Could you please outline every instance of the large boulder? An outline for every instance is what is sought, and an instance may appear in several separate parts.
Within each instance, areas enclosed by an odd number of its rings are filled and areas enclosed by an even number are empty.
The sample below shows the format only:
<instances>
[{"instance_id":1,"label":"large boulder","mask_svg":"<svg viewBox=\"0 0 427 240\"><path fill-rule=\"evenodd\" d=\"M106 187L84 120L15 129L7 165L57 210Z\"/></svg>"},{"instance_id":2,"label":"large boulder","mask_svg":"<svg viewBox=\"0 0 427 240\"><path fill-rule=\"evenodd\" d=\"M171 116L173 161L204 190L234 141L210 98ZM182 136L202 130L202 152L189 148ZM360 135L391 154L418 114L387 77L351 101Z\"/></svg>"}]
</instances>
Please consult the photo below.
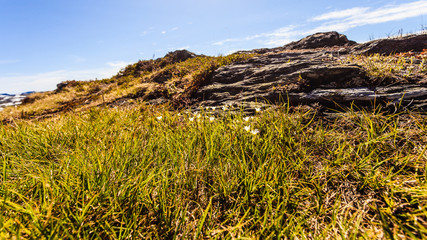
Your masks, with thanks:
<instances>
[{"instance_id":1,"label":"large boulder","mask_svg":"<svg viewBox=\"0 0 427 240\"><path fill-rule=\"evenodd\" d=\"M348 54L361 53L376 53L387 54L395 52L415 51L420 52L427 47L427 34L422 34L407 36L402 38L377 40L362 44L358 44L353 41L348 40L346 36L335 32L313 34L302 39L284 46L270 49L257 49L240 53L257 53L257 55L245 61L237 62L218 68L194 90L192 94L184 99L172 99L176 105L205 106L218 106L231 104L243 105L253 109L253 104L261 104L276 103L287 101L291 104L296 105L304 104L323 107L323 109L352 104L369 107L375 104L396 105L427 111L427 89L425 73L407 80L401 73L385 78L380 78L367 72L364 67L346 61ZM155 66L165 66L170 63L176 63L197 56L185 50L168 53L163 59L151 60ZM166 69L153 74L151 80L159 84L163 84L174 75ZM164 102L163 93L146 98L153 102ZM420 64L422 60L414 59L415 64Z\"/></svg>"},{"instance_id":2,"label":"large boulder","mask_svg":"<svg viewBox=\"0 0 427 240\"><path fill-rule=\"evenodd\" d=\"M313 34L306 37L298 41L289 43L282 48L288 50L301 49L311 49L328 47L341 46L351 46L357 43L356 42L348 40L346 36L333 31L331 32L325 32Z\"/></svg>"},{"instance_id":3,"label":"large boulder","mask_svg":"<svg viewBox=\"0 0 427 240\"><path fill-rule=\"evenodd\" d=\"M168 64L172 64L184 61L190 58L193 58L197 56L197 55L189 51L184 49L185 50L177 50L173 52L170 52L163 57L160 61L163 65Z\"/></svg>"},{"instance_id":4,"label":"large boulder","mask_svg":"<svg viewBox=\"0 0 427 240\"><path fill-rule=\"evenodd\" d=\"M295 52L287 51L262 55L243 62L234 63L217 69L210 80L205 82L193 96L194 103L206 106L212 106L233 104L250 106L254 103L277 103L289 100L292 105L307 104L315 104L319 103L324 106L333 107L337 104L341 106L356 103L360 106L370 106L374 103L387 105L391 104L400 104L414 108L427 110L427 86L420 84L406 84L390 85L379 82L375 84L360 66L352 64L343 64L335 59L339 50L333 51L326 49L321 50L317 49L312 51Z\"/></svg>"},{"instance_id":5,"label":"large boulder","mask_svg":"<svg viewBox=\"0 0 427 240\"><path fill-rule=\"evenodd\" d=\"M254 51L261 55L244 62L239 62L219 68L212 74L212 78L204 83L194 96L194 104L207 105L238 104L256 102L278 102L288 99L291 104L312 104L319 103L325 106L345 105L353 103L369 106L373 103L388 105L395 103L426 111L427 107L427 88L425 79L413 79L409 82L393 79L377 81L366 73L361 66L350 64L345 64L345 55L349 53L356 53L369 54L373 53L388 54L395 52L421 51L427 48L427 34L412 35L400 38L375 40L364 44L359 44L348 40L346 36L335 32L314 34L280 48L270 49L261 49Z\"/></svg>"},{"instance_id":6,"label":"large boulder","mask_svg":"<svg viewBox=\"0 0 427 240\"><path fill-rule=\"evenodd\" d=\"M276 102L279 100L278 95L282 94L285 98L287 93L296 93L309 92L318 88L335 88L358 87L364 86L368 84L367 78L363 70L358 65L339 64L324 60L328 55L328 51L312 51L301 53L292 53L286 52L263 55L249 60L245 62L237 63L221 67L214 72L210 81L205 82L196 94L196 98L204 105L213 105L255 101L262 101L266 100Z\"/></svg>"},{"instance_id":7,"label":"large boulder","mask_svg":"<svg viewBox=\"0 0 427 240\"><path fill-rule=\"evenodd\" d=\"M382 39L370 41L366 43L356 45L356 46L352 47L352 52L356 54L371 54L378 53L384 55L395 53L407 52L412 51L417 52L421 52L425 49L427 49L427 34L420 34L410 35L402 37Z\"/></svg>"},{"instance_id":8,"label":"large boulder","mask_svg":"<svg viewBox=\"0 0 427 240\"><path fill-rule=\"evenodd\" d=\"M170 64L178 63L187 60L187 59L197 57L197 55L189 51L185 50L175 50L177 51L167 53L163 58L158 58L154 60L141 60L134 64L129 65L119 72L115 77L119 78L128 76L139 77L148 72L152 72L152 71L160 69Z\"/></svg>"}]
</instances>

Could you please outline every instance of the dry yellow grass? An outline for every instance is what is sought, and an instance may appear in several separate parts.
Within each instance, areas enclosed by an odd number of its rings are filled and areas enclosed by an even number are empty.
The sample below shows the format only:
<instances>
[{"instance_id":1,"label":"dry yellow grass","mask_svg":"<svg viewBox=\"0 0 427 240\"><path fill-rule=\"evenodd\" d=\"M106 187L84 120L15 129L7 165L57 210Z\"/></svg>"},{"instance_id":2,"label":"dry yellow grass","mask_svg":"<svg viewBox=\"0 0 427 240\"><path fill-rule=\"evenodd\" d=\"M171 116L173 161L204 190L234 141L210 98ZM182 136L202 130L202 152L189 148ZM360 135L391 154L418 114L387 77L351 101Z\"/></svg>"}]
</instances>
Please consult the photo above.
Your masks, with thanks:
<instances>
[{"instance_id":1,"label":"dry yellow grass","mask_svg":"<svg viewBox=\"0 0 427 240\"><path fill-rule=\"evenodd\" d=\"M132 75L123 75L123 72L112 78L108 79L88 81L67 81L68 85L55 91L40 93L36 93L29 96L25 104L15 107L7 108L0 112L0 119L4 121L11 121L18 118L36 118L50 116L59 112L74 111L76 112L85 111L94 107L104 105L115 105L115 102L124 98L128 100L139 98L143 100L151 95L160 95L170 99L175 99L184 98L197 88L197 86L207 78L209 74L220 66L247 59L256 56L253 54L233 54L228 56L210 57L204 56L188 59L185 61L167 65L162 68L154 68L152 72L145 72L136 76ZM133 69L137 64L128 65L125 72L134 73Z\"/></svg>"}]
</instances>

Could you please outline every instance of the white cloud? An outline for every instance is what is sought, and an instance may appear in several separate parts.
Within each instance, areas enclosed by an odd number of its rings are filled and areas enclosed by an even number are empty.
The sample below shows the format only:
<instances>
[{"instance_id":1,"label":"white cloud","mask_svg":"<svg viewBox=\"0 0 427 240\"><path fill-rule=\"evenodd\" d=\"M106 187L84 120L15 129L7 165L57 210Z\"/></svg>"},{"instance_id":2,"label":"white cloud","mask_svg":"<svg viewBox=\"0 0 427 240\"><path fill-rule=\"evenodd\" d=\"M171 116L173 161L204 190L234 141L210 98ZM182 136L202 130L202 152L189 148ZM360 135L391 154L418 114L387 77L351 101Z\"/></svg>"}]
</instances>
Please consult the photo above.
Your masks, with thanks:
<instances>
[{"instance_id":1,"label":"white cloud","mask_svg":"<svg viewBox=\"0 0 427 240\"><path fill-rule=\"evenodd\" d=\"M184 45L186 46L176 47L169 47L165 50L169 51L182 50L188 49L191 47L188 45Z\"/></svg>"},{"instance_id":2,"label":"white cloud","mask_svg":"<svg viewBox=\"0 0 427 240\"><path fill-rule=\"evenodd\" d=\"M179 47L175 49L172 50L186 50L190 49L190 46L188 45L180 47Z\"/></svg>"},{"instance_id":3,"label":"white cloud","mask_svg":"<svg viewBox=\"0 0 427 240\"><path fill-rule=\"evenodd\" d=\"M56 85L62 81L71 80L89 80L109 78L116 74L121 69L130 63L122 61L118 61L116 62L112 62L106 63L106 67L96 68L97 69L75 70L62 70L40 73L29 75L22 75L22 74L4 77L0 77L0 92L15 94L30 91L47 91L56 89Z\"/></svg>"},{"instance_id":4,"label":"white cloud","mask_svg":"<svg viewBox=\"0 0 427 240\"><path fill-rule=\"evenodd\" d=\"M249 41L257 39L268 39L266 40L262 41L268 45L272 45L269 43L278 42L283 42L286 40L282 38L285 37L290 37L298 35L298 32L294 31L293 30L297 27L294 25L290 25L276 30L270 33L265 33L257 34L249 36L242 38L231 38L220 41L218 41L211 44L214 45L221 46L227 43L232 42L236 42Z\"/></svg>"},{"instance_id":5,"label":"white cloud","mask_svg":"<svg viewBox=\"0 0 427 240\"><path fill-rule=\"evenodd\" d=\"M290 42L295 38L301 35L301 34L300 30L295 30L301 26L291 25L290 25L276 30L271 33L267 34L263 34L267 37L263 42L264 44L268 46L275 46L282 45L286 44Z\"/></svg>"},{"instance_id":6,"label":"white cloud","mask_svg":"<svg viewBox=\"0 0 427 240\"><path fill-rule=\"evenodd\" d=\"M166 31L162 31L161 34L166 34Z\"/></svg>"},{"instance_id":7,"label":"white cloud","mask_svg":"<svg viewBox=\"0 0 427 240\"><path fill-rule=\"evenodd\" d=\"M245 40L243 39L238 39L240 38L233 39L229 38L231 39L227 39L219 41L212 43L212 45L222 46L223 45L228 42L236 42Z\"/></svg>"},{"instance_id":8,"label":"white cloud","mask_svg":"<svg viewBox=\"0 0 427 240\"><path fill-rule=\"evenodd\" d=\"M88 60L85 58L80 56L74 55L69 55L69 56L73 62L78 63L85 62Z\"/></svg>"},{"instance_id":9,"label":"white cloud","mask_svg":"<svg viewBox=\"0 0 427 240\"><path fill-rule=\"evenodd\" d=\"M106 64L111 67L117 68L121 68L125 67L130 64L131 64L131 62L121 61L115 61L113 62L107 62Z\"/></svg>"},{"instance_id":10,"label":"white cloud","mask_svg":"<svg viewBox=\"0 0 427 240\"><path fill-rule=\"evenodd\" d=\"M328 12L311 18L304 23L297 25L289 25L270 32L257 34L240 38L230 38L212 43L212 45L223 46L229 43L243 42L245 41L258 40L264 45L269 47L283 45L304 36L318 32L335 31L344 32L350 29L366 25L376 24L406 19L427 14L427 1L425 0L414 1L414 2L395 5L389 5L374 9L366 7L357 7L341 10Z\"/></svg>"},{"instance_id":11,"label":"white cloud","mask_svg":"<svg viewBox=\"0 0 427 240\"><path fill-rule=\"evenodd\" d=\"M295 39L287 38L271 38L273 39L269 39L265 41L264 40L264 45L269 46L278 46L285 45L293 41Z\"/></svg>"},{"instance_id":12,"label":"white cloud","mask_svg":"<svg viewBox=\"0 0 427 240\"><path fill-rule=\"evenodd\" d=\"M313 17L315 18L310 19L310 21L320 21L325 20L336 19L354 16L361 14L367 11L370 8L364 8L357 7L345 10L335 11L323 14L319 16Z\"/></svg>"},{"instance_id":13,"label":"white cloud","mask_svg":"<svg viewBox=\"0 0 427 240\"><path fill-rule=\"evenodd\" d=\"M335 21L330 21L312 29L310 32L331 31L331 30L340 31L345 31L356 27L373 24L383 23L393 21L401 20L422 15L427 14L427 1L423 0L397 5L389 5L382 8L372 10L368 8L355 8L339 11L335 11L323 14L312 18L312 21L321 21L335 19Z\"/></svg>"},{"instance_id":14,"label":"white cloud","mask_svg":"<svg viewBox=\"0 0 427 240\"><path fill-rule=\"evenodd\" d=\"M20 62L20 60L10 59L8 60L0 60L0 65L7 64L11 64Z\"/></svg>"},{"instance_id":15,"label":"white cloud","mask_svg":"<svg viewBox=\"0 0 427 240\"><path fill-rule=\"evenodd\" d=\"M230 49L232 50L228 50L224 55L226 56L237 52L241 50L242 49Z\"/></svg>"}]
</instances>

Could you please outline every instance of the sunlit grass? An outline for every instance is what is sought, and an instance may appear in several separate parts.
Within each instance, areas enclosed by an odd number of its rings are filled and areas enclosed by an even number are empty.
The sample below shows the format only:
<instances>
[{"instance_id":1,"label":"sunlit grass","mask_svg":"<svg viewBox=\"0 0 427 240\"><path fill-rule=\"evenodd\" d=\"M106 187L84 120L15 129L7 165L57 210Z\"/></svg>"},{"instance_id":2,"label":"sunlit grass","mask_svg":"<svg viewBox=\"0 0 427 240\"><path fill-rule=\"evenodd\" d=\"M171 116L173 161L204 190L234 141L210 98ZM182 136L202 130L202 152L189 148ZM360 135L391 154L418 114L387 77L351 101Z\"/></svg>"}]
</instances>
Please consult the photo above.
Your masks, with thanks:
<instances>
[{"instance_id":1,"label":"sunlit grass","mask_svg":"<svg viewBox=\"0 0 427 240\"><path fill-rule=\"evenodd\" d=\"M378 112L348 111L339 115L334 122L326 123L316 117L315 112L300 110L290 113L286 107L259 111L253 117L230 113L228 107L220 114L204 108L197 112L180 112L157 108L138 107L125 109L96 108L86 112L65 114L38 122L18 120L0 127L0 212L0 238L18 237L36 239L46 238L117 239L151 238L158 239L222 239L245 238L265 239L296 238L340 239L417 238L427 237L427 199L426 170L427 117L415 113L387 115Z\"/></svg>"},{"instance_id":2,"label":"sunlit grass","mask_svg":"<svg viewBox=\"0 0 427 240\"><path fill-rule=\"evenodd\" d=\"M255 54L229 54L231 55L214 57L208 56L200 56L181 62L166 65L162 67L153 67L151 71L136 74L136 64L129 65L118 75L109 79L86 81L67 81L68 85L59 91L52 91L30 95L27 103L17 107L11 107L0 111L0 120L7 121L11 121L17 118L43 118L59 112L74 111L81 112L97 106L113 104L121 99L132 100L135 98L144 99L150 98L150 95L160 96L173 102L179 103L189 97L196 91L201 84L209 78L213 71L222 66L226 65L239 61L244 61L257 55ZM153 60L143 61L153 65ZM122 75L125 73L129 75Z\"/></svg>"},{"instance_id":3,"label":"sunlit grass","mask_svg":"<svg viewBox=\"0 0 427 240\"><path fill-rule=\"evenodd\" d=\"M382 83L382 81L388 81L393 78L394 83L404 83L410 80L418 79L427 77L427 57L426 52L419 53L417 54L409 52L409 53L394 54L386 56L375 54L367 56L363 55L349 55L341 60L341 62L358 64L363 67L369 77L377 81L377 83Z\"/></svg>"}]
</instances>

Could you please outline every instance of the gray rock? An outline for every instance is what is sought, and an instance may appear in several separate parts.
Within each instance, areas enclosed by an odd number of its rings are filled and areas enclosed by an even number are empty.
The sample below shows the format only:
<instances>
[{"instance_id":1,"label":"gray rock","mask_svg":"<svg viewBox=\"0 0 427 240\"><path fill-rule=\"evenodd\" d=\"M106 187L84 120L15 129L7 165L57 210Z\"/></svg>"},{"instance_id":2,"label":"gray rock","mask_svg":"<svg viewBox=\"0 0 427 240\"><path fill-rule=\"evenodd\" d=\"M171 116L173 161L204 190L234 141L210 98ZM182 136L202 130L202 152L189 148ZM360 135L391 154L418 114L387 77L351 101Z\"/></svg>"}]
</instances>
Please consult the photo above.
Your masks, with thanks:
<instances>
[{"instance_id":1,"label":"gray rock","mask_svg":"<svg viewBox=\"0 0 427 240\"><path fill-rule=\"evenodd\" d=\"M226 104L244 104L249 105L253 103L275 103L284 102L289 100L292 105L320 103L324 106L331 107L338 105L348 105L352 103L356 103L361 106L368 106L374 103L388 105L402 102L412 108L420 109L424 111L427 104L427 86L421 85L405 85L389 86L373 85L369 78L360 66L348 64L339 64L333 56L338 52L322 51L290 52L272 53L253 58L247 61L224 66L216 70L211 79L203 84L193 97L193 104L209 106L218 106Z\"/></svg>"},{"instance_id":2,"label":"gray rock","mask_svg":"<svg viewBox=\"0 0 427 240\"><path fill-rule=\"evenodd\" d=\"M351 50L352 53L359 54L372 54L377 53L385 55L396 53L412 51L417 52L421 52L425 49L427 49L427 34L426 33L422 34L409 35L403 37L382 39L372 41L354 46Z\"/></svg>"},{"instance_id":3,"label":"gray rock","mask_svg":"<svg viewBox=\"0 0 427 240\"><path fill-rule=\"evenodd\" d=\"M193 107L204 106L243 105L252 108L271 103L281 103L289 101L291 105L300 105L305 104L323 107L335 107L355 103L361 107L379 104L386 106L403 105L409 108L427 111L427 81L422 74L415 79L404 79L396 75L396 79L383 79L379 80L368 76L360 65L348 64L341 64L340 60L348 54L370 54L374 53L385 54L412 51L420 52L427 47L427 34L412 35L399 38L377 40L361 44L348 40L346 36L335 32L313 34L302 39L284 46L270 49L265 48L248 51L243 51L239 53L256 53L260 55L242 62L238 62L219 68L199 85L197 91L173 103L179 106L188 106ZM162 59L142 62L151 66L155 61L160 63L177 62L196 56L188 51L176 51L167 55ZM155 104L177 100L172 98L168 99L167 94L157 94L162 92L157 90L156 94L143 97L147 102ZM164 84L172 77L172 73L165 70L157 73L152 77L153 81L159 84ZM420 64L421 60L414 59L414 64Z\"/></svg>"},{"instance_id":4,"label":"gray rock","mask_svg":"<svg viewBox=\"0 0 427 240\"><path fill-rule=\"evenodd\" d=\"M171 64L181 62L186 60L190 58L193 58L197 56L196 54L184 49L185 50L177 50L173 52L168 52L170 53L166 54L164 58L168 59L168 63Z\"/></svg>"},{"instance_id":5,"label":"gray rock","mask_svg":"<svg viewBox=\"0 0 427 240\"><path fill-rule=\"evenodd\" d=\"M325 32L313 34L306 37L298 41L290 43L284 46L283 49L293 50L296 49L310 49L330 47L339 46L351 46L357 43L353 41L349 41L345 35L333 31L331 32Z\"/></svg>"},{"instance_id":6,"label":"gray rock","mask_svg":"<svg viewBox=\"0 0 427 240\"><path fill-rule=\"evenodd\" d=\"M265 48L242 51L235 52L237 53L255 53L259 54L272 53L276 53L285 50L296 50L309 49L328 48L332 48L343 47L341 51L344 51L341 53L347 53L347 48L351 48L350 47L358 44L354 41L349 40L345 35L333 31L331 32L326 32L316 33L308 36L298 41L295 41L280 47L272 48Z\"/></svg>"}]
</instances>

